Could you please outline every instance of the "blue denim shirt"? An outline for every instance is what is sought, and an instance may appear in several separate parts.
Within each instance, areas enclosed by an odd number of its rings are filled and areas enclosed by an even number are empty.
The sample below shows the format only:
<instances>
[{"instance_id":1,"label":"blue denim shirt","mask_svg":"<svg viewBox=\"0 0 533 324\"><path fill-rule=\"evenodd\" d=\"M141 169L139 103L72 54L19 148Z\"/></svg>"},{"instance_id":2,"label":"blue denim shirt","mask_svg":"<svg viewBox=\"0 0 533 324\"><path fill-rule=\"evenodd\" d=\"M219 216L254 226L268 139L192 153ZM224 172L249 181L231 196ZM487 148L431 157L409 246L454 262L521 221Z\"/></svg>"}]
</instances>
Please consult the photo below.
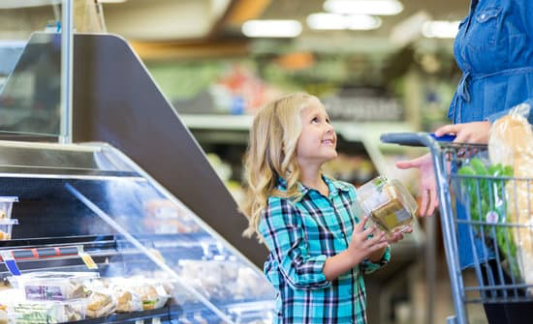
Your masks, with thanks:
<instances>
[{"instance_id":1,"label":"blue denim shirt","mask_svg":"<svg viewBox=\"0 0 533 324\"><path fill-rule=\"evenodd\" d=\"M472 0L468 16L461 22L454 46L455 59L463 74L451 104L448 116L454 123L462 123L486 120L493 121L507 113L509 109L533 97L533 17L533 0ZM460 263L462 267L471 266L475 261L467 226L458 226L460 254ZM493 257L492 253L477 240L474 242L480 262ZM458 206L458 218L464 218L464 207ZM530 124L533 120L533 112L529 116Z\"/></svg>"},{"instance_id":2,"label":"blue denim shirt","mask_svg":"<svg viewBox=\"0 0 533 324\"><path fill-rule=\"evenodd\" d=\"M493 121L504 114L508 109L533 97L533 16L533 0L472 0L468 16L461 22L454 46L454 54L458 65L463 72L463 77L459 83L450 107L448 116L455 123L461 123L486 120ZM530 122L533 121L533 114L530 114Z\"/></svg>"}]
</instances>

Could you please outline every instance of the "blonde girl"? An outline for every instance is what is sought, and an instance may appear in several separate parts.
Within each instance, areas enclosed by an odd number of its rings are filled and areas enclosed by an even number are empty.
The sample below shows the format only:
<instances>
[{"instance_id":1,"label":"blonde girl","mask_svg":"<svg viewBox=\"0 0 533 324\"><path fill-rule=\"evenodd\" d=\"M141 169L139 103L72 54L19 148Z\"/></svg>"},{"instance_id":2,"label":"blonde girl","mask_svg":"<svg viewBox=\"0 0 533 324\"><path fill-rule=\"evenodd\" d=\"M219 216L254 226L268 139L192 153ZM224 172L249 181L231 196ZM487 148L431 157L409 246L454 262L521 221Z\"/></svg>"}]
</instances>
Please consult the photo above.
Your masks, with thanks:
<instances>
[{"instance_id":1,"label":"blonde girl","mask_svg":"<svg viewBox=\"0 0 533 324\"><path fill-rule=\"evenodd\" d=\"M270 253L264 267L265 274L277 290L275 323L366 323L366 293L362 274L374 271L385 265L390 257L388 243L402 239L402 234L396 234L387 242L383 234L373 227L365 228L367 218L354 214L355 188L350 184L325 177L321 171L322 164L337 157L336 147L337 137L324 106L316 97L303 93L293 93L280 98L261 109L255 117L251 131L246 163L246 173L248 184L247 201L242 210L249 220L249 226L244 235L251 236L256 235L268 248Z\"/></svg>"}]
</instances>

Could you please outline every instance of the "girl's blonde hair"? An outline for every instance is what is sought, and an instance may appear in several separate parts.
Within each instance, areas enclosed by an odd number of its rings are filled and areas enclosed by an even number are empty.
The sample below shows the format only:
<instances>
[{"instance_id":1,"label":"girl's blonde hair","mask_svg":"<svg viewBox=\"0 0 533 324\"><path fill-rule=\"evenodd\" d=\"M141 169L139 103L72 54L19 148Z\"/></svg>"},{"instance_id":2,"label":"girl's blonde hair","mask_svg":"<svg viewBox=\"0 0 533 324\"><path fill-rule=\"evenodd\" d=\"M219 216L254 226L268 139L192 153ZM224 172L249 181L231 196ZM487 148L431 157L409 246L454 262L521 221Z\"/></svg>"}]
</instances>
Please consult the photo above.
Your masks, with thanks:
<instances>
[{"instance_id":1,"label":"girl's blonde hair","mask_svg":"<svg viewBox=\"0 0 533 324\"><path fill-rule=\"evenodd\" d=\"M300 112L314 100L318 101L317 97L304 93L294 93L282 97L262 108L255 117L250 133L250 138L247 153L245 159L245 167L247 183L246 200L241 210L249 220L249 226L244 232L244 236L251 237L256 234L261 242L262 238L258 231L258 227L261 219L261 215L267 204L268 197L272 195L291 198L296 200L300 198L300 194L297 182L300 174L300 170L296 158L296 151L298 139L302 129ZM287 192L282 192L276 190L279 175L287 181Z\"/></svg>"}]
</instances>

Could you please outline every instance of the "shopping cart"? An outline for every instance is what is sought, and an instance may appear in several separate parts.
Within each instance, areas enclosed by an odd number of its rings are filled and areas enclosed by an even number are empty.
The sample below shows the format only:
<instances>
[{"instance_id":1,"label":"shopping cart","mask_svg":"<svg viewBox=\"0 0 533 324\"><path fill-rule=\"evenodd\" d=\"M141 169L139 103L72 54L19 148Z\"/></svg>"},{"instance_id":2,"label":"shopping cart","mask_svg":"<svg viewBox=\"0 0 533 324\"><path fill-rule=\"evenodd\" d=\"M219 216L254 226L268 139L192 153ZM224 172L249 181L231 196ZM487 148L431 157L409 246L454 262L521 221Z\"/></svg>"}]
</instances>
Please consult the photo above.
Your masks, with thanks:
<instances>
[{"instance_id":1,"label":"shopping cart","mask_svg":"<svg viewBox=\"0 0 533 324\"><path fill-rule=\"evenodd\" d=\"M468 324L467 304L477 303L532 302L533 282L531 282L533 258L528 258L533 250L533 199L529 200L529 192L533 192L533 179L516 178L512 176L512 170L503 166L488 166L482 162L487 161L488 150L486 145L474 144L461 144L438 141L432 135L425 133L391 133L381 135L381 142L412 146L427 146L431 152L437 182L441 223L453 299L456 314L447 318L447 324ZM460 264L461 254L470 253L473 260L473 269L462 270ZM465 278L465 274L471 274L475 273L474 280ZM461 241L457 234L461 231Z\"/></svg>"}]
</instances>

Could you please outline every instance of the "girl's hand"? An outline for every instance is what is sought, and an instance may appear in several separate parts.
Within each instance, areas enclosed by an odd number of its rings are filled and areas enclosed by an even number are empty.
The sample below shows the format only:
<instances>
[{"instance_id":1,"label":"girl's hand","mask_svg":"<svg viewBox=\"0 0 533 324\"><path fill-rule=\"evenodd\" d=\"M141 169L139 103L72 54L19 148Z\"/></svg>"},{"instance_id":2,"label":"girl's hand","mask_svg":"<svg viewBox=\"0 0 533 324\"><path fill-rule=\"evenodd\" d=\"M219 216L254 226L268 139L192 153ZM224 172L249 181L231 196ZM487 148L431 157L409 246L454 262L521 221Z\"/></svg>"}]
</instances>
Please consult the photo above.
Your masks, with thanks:
<instances>
[{"instance_id":1,"label":"girl's hand","mask_svg":"<svg viewBox=\"0 0 533 324\"><path fill-rule=\"evenodd\" d=\"M404 238L403 234L406 233L412 233L412 231L413 231L411 226L407 226L409 227L400 230L400 229L395 231L390 234L387 241L390 243L396 243Z\"/></svg>"},{"instance_id":2,"label":"girl's hand","mask_svg":"<svg viewBox=\"0 0 533 324\"><path fill-rule=\"evenodd\" d=\"M387 247L388 243L383 232L376 230L376 226L372 226L364 230L364 228L368 220L368 216L365 216L361 222L355 227L352 234L352 238L347 250L350 256L353 258L354 264L358 264L369 257L370 254L381 249ZM375 235L371 238L368 237L373 234Z\"/></svg>"},{"instance_id":3,"label":"girl's hand","mask_svg":"<svg viewBox=\"0 0 533 324\"><path fill-rule=\"evenodd\" d=\"M491 124L489 121L482 121L480 122L474 122L459 124L452 124L443 126L439 128L435 131L435 135L438 137L448 134L453 134L457 137L453 142L460 143L476 143L487 144L489 139Z\"/></svg>"},{"instance_id":4,"label":"girl's hand","mask_svg":"<svg viewBox=\"0 0 533 324\"><path fill-rule=\"evenodd\" d=\"M414 160L396 162L396 166L401 169L418 168L420 171L420 189L421 201L419 214L423 217L432 215L434 211L438 206L439 204L436 186L436 181L431 156L429 153Z\"/></svg>"}]
</instances>

